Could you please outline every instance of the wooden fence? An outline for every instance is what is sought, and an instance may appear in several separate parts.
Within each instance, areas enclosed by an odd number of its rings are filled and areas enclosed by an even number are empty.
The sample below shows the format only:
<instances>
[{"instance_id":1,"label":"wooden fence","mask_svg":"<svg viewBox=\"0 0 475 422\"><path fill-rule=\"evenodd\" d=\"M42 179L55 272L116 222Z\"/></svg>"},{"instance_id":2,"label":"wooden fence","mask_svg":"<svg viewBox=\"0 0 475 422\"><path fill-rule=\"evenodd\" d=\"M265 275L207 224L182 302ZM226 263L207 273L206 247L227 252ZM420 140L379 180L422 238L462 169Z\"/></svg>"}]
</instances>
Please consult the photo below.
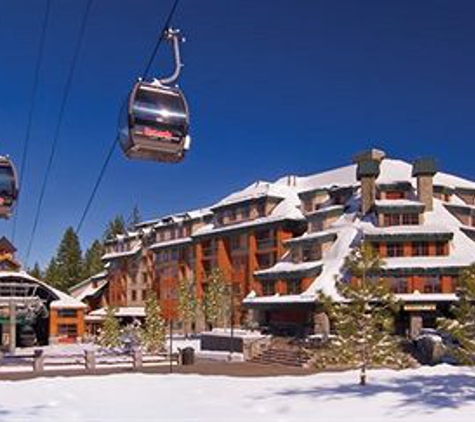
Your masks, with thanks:
<instances>
[{"instance_id":1,"label":"wooden fence","mask_svg":"<svg viewBox=\"0 0 475 422\"><path fill-rule=\"evenodd\" d=\"M22 354L23 353L15 354L0 355L0 379L2 374L23 373L29 373L34 376L40 376L50 372L56 372L54 373L73 371L75 373L89 373L107 368L112 369L116 368L121 370L126 369L140 371L145 368L150 368L169 365L170 369L174 365L180 364L181 360L180 354L176 353L170 355L166 353L145 354L141 350L137 349L130 353L95 350L86 350L82 353L62 355L45 354L42 349L36 349L34 353Z\"/></svg>"}]
</instances>

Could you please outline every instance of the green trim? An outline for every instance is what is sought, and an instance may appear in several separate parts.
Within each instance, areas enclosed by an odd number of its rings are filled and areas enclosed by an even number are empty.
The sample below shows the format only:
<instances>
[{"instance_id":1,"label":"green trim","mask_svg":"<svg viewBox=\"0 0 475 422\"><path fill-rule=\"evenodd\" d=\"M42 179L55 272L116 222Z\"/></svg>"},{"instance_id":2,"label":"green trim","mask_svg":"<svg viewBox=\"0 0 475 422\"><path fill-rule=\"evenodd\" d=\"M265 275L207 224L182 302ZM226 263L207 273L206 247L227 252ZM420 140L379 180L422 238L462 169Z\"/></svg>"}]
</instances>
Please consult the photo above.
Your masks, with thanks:
<instances>
[{"instance_id":1,"label":"green trim","mask_svg":"<svg viewBox=\"0 0 475 422\"><path fill-rule=\"evenodd\" d=\"M456 187L455 187L455 192L457 193L471 195L475 196L475 188Z\"/></svg>"},{"instance_id":2,"label":"green trim","mask_svg":"<svg viewBox=\"0 0 475 422\"><path fill-rule=\"evenodd\" d=\"M412 190L412 184L408 182L395 182L393 183L384 183L378 184L378 188L379 190L384 192L389 191L395 191L393 190L406 192Z\"/></svg>"},{"instance_id":3,"label":"green trim","mask_svg":"<svg viewBox=\"0 0 475 422\"><path fill-rule=\"evenodd\" d=\"M321 274L323 269L323 264L319 264L319 266L312 268L304 270L282 271L265 274L255 274L255 277L260 280L271 280L286 279L304 277L315 277Z\"/></svg>"},{"instance_id":4,"label":"green trim","mask_svg":"<svg viewBox=\"0 0 475 422\"><path fill-rule=\"evenodd\" d=\"M453 239L453 233L405 233L389 234L385 233L383 234L365 234L364 237L365 240L371 242L379 242L383 240L392 242L397 241L401 242L406 241L424 241L428 240L441 241L449 241Z\"/></svg>"},{"instance_id":5,"label":"green trim","mask_svg":"<svg viewBox=\"0 0 475 422\"><path fill-rule=\"evenodd\" d=\"M448 275L457 276L466 267L435 267L427 268L422 265L419 267L389 269L381 268L381 276L399 276L422 275Z\"/></svg>"}]
</instances>

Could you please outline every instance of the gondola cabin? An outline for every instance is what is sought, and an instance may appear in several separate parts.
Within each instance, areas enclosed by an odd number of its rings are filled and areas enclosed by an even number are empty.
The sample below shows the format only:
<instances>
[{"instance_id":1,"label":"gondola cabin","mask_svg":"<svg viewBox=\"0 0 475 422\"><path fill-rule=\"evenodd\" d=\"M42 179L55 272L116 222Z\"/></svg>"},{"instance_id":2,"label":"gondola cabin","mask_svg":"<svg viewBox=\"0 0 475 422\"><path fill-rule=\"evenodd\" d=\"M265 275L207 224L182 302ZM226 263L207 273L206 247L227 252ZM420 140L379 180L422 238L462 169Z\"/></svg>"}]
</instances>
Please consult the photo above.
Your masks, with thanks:
<instances>
[{"instance_id":1,"label":"gondola cabin","mask_svg":"<svg viewBox=\"0 0 475 422\"><path fill-rule=\"evenodd\" d=\"M190 145L189 128L189 116L188 107L184 96L180 89L164 85L157 81L150 83L139 81L135 85L123 110L119 131L119 142L124 152L129 158L151 160L163 162L174 163L182 161Z\"/></svg>"},{"instance_id":2,"label":"gondola cabin","mask_svg":"<svg viewBox=\"0 0 475 422\"><path fill-rule=\"evenodd\" d=\"M4 156L0 156L0 218L9 218L18 196L18 180L15 167L10 159Z\"/></svg>"}]
</instances>

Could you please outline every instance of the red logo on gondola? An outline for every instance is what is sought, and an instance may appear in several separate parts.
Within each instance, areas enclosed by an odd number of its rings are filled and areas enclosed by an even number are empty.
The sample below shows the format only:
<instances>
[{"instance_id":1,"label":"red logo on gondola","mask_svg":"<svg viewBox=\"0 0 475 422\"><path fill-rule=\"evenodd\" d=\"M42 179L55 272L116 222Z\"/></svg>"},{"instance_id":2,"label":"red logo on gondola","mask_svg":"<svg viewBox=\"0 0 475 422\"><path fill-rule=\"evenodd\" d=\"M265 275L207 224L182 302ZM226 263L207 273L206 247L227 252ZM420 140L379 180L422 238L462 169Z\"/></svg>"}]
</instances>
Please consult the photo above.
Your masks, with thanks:
<instances>
[{"instance_id":1,"label":"red logo on gondola","mask_svg":"<svg viewBox=\"0 0 475 422\"><path fill-rule=\"evenodd\" d=\"M143 132L144 136L158 138L167 139L171 139L173 138L173 134L169 131L165 130L159 130L147 127L146 126L143 130Z\"/></svg>"}]
</instances>

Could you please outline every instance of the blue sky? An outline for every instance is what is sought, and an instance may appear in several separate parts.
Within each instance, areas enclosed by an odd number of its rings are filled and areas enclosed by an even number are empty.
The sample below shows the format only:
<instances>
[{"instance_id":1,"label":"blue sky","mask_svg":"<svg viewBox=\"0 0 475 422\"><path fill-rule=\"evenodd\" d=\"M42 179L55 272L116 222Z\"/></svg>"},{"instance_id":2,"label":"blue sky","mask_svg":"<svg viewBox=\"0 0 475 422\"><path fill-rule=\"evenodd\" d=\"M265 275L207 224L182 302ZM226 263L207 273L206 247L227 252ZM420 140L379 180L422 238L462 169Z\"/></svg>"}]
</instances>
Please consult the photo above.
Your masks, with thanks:
<instances>
[{"instance_id":1,"label":"blue sky","mask_svg":"<svg viewBox=\"0 0 475 422\"><path fill-rule=\"evenodd\" d=\"M84 246L101 234L107 221L117 213L128 214L136 203L147 220L167 213L210 205L223 196L258 179L272 180L284 174L307 174L348 163L353 152L373 145L385 149L391 156L409 159L433 154L444 170L475 179L475 118L474 4L470 1L436 0L403 1L301 0L182 0L174 20L188 38L183 50L185 65L180 84L186 92L192 115L193 147L184 164L170 165L126 160L117 148L80 237ZM65 228L77 223L116 130L117 114L127 91L144 66L172 0L95 0L76 71L30 262L46 262L55 250ZM53 0L32 134L29 158L21 193L21 202L16 243L22 257L27 245L72 50L86 0ZM19 162L24 135L41 23L46 0L4 0L0 4L0 153L10 155ZM170 70L171 53L162 47L155 68L157 72ZM11 222L0 221L0 234L11 235Z\"/></svg>"}]
</instances>

